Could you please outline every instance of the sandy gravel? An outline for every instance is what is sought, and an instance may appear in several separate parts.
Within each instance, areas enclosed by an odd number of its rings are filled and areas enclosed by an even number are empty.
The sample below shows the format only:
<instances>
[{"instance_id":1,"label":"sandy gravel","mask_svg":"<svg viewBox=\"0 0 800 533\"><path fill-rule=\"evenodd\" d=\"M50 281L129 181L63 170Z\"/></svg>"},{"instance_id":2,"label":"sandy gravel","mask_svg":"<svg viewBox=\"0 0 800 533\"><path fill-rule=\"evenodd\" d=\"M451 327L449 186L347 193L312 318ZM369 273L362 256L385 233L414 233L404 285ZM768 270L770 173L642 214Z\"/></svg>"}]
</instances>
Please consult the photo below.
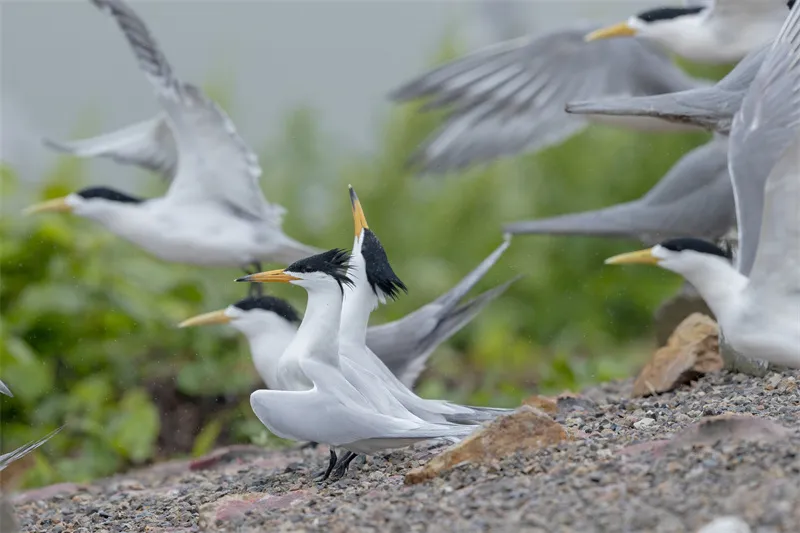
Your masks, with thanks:
<instances>
[{"instance_id":1,"label":"sandy gravel","mask_svg":"<svg viewBox=\"0 0 800 533\"><path fill-rule=\"evenodd\" d=\"M519 454L488 466L463 465L431 482L406 487L403 475L438 451L422 447L354 463L346 479L320 486L309 481L308 470L318 470L327 460L327 450L264 451L250 446L228 448L200 461L167 463L83 486L63 484L18 495L14 501L22 532L174 532L387 531L666 532L694 532L717 516L736 515L745 520L755 533L800 532L800 372L755 377L726 373L711 375L677 391L645 399L625 399L631 382L611 384L584 392L587 399L557 417L579 439L547 449ZM724 435L708 446L664 442L705 417L726 413L749 414L778 423L790 431L770 442L749 441L741 435ZM757 430L743 436L756 437Z\"/></svg>"}]
</instances>

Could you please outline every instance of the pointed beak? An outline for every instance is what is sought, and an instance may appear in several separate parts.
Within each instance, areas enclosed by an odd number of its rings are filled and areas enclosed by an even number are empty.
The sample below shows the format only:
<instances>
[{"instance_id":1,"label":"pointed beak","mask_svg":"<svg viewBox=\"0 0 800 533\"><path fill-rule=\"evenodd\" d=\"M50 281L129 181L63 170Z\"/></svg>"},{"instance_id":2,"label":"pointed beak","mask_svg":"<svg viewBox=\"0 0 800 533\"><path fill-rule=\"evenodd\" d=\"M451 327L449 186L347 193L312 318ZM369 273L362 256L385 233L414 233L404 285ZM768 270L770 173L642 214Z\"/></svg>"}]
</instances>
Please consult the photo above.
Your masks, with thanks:
<instances>
[{"instance_id":1,"label":"pointed beak","mask_svg":"<svg viewBox=\"0 0 800 533\"><path fill-rule=\"evenodd\" d=\"M45 212L70 212L73 208L66 202L66 197L62 197L35 204L24 209L23 214L28 215Z\"/></svg>"},{"instance_id":2,"label":"pointed beak","mask_svg":"<svg viewBox=\"0 0 800 533\"><path fill-rule=\"evenodd\" d=\"M192 317L182 322L177 327L182 328L197 326L216 324L225 324L231 322L232 318L225 314L225 310L220 310L203 314Z\"/></svg>"},{"instance_id":3,"label":"pointed beak","mask_svg":"<svg viewBox=\"0 0 800 533\"><path fill-rule=\"evenodd\" d=\"M602 28L588 34L584 38L585 42L616 37L626 37L635 36L637 32L627 22L623 22L614 25Z\"/></svg>"},{"instance_id":4,"label":"pointed beak","mask_svg":"<svg viewBox=\"0 0 800 533\"><path fill-rule=\"evenodd\" d=\"M359 237L364 229L368 229L368 225L362 208L359 200L352 186L349 186L350 197L355 229L355 237Z\"/></svg>"},{"instance_id":5,"label":"pointed beak","mask_svg":"<svg viewBox=\"0 0 800 533\"><path fill-rule=\"evenodd\" d=\"M621 254L612 257L605 260L605 264L650 264L654 265L659 263L659 259L652 254L652 248Z\"/></svg>"},{"instance_id":6,"label":"pointed beak","mask_svg":"<svg viewBox=\"0 0 800 533\"><path fill-rule=\"evenodd\" d=\"M237 282L254 282L267 283L271 282L288 283L294 280L299 280L302 279L286 273L283 268L278 270L275 270L253 274L236 279Z\"/></svg>"}]
</instances>

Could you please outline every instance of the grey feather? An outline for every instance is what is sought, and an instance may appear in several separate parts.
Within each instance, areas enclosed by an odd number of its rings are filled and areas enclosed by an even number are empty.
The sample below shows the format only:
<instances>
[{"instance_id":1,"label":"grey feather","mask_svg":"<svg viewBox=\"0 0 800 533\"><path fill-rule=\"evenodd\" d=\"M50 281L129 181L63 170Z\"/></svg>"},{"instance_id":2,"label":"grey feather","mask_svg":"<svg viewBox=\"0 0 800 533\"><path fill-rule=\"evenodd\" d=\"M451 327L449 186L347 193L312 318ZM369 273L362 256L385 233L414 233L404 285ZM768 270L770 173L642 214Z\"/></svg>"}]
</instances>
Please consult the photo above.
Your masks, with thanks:
<instances>
[{"instance_id":1,"label":"grey feather","mask_svg":"<svg viewBox=\"0 0 800 533\"><path fill-rule=\"evenodd\" d=\"M370 327L367 332L367 345L405 385L411 388L423 369L428 358L439 345L457 332L470 321L487 305L505 291L514 279L482 294L461 306L456 305L468 293L497 261L508 246L510 241L506 239L503 243L449 291L432 302L396 321L378 326Z\"/></svg>"},{"instance_id":2,"label":"grey feather","mask_svg":"<svg viewBox=\"0 0 800 533\"><path fill-rule=\"evenodd\" d=\"M431 97L427 107L442 107L450 111L445 124L424 143L412 158L426 172L441 172L462 168L471 164L525 151L535 151L560 142L587 126L584 118L567 115L563 110L567 102L595 97L649 95L680 91L698 86L700 82L688 76L675 66L665 54L653 46L635 39L611 39L585 43L584 35L598 26L585 24L537 36L528 36L494 45L432 70L393 91L390 96L395 102Z\"/></svg>"},{"instance_id":3,"label":"grey feather","mask_svg":"<svg viewBox=\"0 0 800 533\"><path fill-rule=\"evenodd\" d=\"M0 380L0 393L4 394L10 397L13 397L13 395L9 388Z\"/></svg>"},{"instance_id":4,"label":"grey feather","mask_svg":"<svg viewBox=\"0 0 800 533\"><path fill-rule=\"evenodd\" d=\"M794 143L800 124L800 9L795 5L775 41L769 50L734 120L730 138L729 166L736 199L737 217L739 232L739 257L737 269L748 276L756 261L764 209L764 195L768 177L790 144Z\"/></svg>"},{"instance_id":5,"label":"grey feather","mask_svg":"<svg viewBox=\"0 0 800 533\"><path fill-rule=\"evenodd\" d=\"M32 452L44 444L63 429L64 426L62 426L43 437L20 447L13 451L6 454L0 455L0 471L4 470L8 465L17 460L18 460Z\"/></svg>"},{"instance_id":6,"label":"grey feather","mask_svg":"<svg viewBox=\"0 0 800 533\"><path fill-rule=\"evenodd\" d=\"M168 181L173 180L178 164L177 145L165 117L159 116L150 120L132 125L116 131L90 138L71 141L59 141L48 139L43 139L44 144L53 149L78 157L88 158L95 157L109 158L118 163L141 167L159 174Z\"/></svg>"},{"instance_id":7,"label":"grey feather","mask_svg":"<svg viewBox=\"0 0 800 533\"><path fill-rule=\"evenodd\" d=\"M510 224L504 230L513 234L543 234L635 238L649 244L654 244L668 238L691 236L702 237L714 240L722 238L735 224L735 208L731 182L727 169L728 139L718 135L709 142L693 150L680 159L658 183L641 198L602 209Z\"/></svg>"},{"instance_id":8,"label":"grey feather","mask_svg":"<svg viewBox=\"0 0 800 533\"><path fill-rule=\"evenodd\" d=\"M724 134L729 133L734 115L739 109L745 94L759 69L770 46L768 45L748 54L736 67L714 86L697 88L666 94L648 96L605 98L571 102L567 104L566 111L571 114L582 115L601 115L621 117L629 116L652 117L674 123L693 125Z\"/></svg>"}]
</instances>

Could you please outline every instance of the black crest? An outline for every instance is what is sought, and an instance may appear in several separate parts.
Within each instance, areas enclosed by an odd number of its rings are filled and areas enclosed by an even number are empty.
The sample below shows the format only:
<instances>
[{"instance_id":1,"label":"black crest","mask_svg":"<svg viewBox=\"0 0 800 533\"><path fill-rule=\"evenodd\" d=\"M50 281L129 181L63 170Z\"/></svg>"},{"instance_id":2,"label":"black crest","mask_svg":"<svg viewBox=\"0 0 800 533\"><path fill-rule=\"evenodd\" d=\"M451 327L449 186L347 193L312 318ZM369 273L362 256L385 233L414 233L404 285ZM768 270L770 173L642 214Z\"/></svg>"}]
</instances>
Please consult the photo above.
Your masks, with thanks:
<instances>
[{"instance_id":1,"label":"black crest","mask_svg":"<svg viewBox=\"0 0 800 533\"><path fill-rule=\"evenodd\" d=\"M352 286L353 282L347 275L349 263L350 255L347 251L340 249L333 249L322 253L299 260L285 268L285 271L291 272L304 273L321 272L330 275L339 283L340 287L344 285Z\"/></svg>"},{"instance_id":2,"label":"black crest","mask_svg":"<svg viewBox=\"0 0 800 533\"><path fill-rule=\"evenodd\" d=\"M675 19L687 15L695 14L707 9L703 6L693 6L691 7L674 7L658 8L645 11L637 15L637 18L648 23L652 22Z\"/></svg>"},{"instance_id":3,"label":"black crest","mask_svg":"<svg viewBox=\"0 0 800 533\"><path fill-rule=\"evenodd\" d=\"M105 187L89 187L81 190L76 193L79 196L85 199L100 198L115 202L126 203L142 203L143 199L131 196L113 189Z\"/></svg>"},{"instance_id":4,"label":"black crest","mask_svg":"<svg viewBox=\"0 0 800 533\"><path fill-rule=\"evenodd\" d=\"M693 238L678 238L662 242L660 246L669 250L678 252L686 250L691 250L706 254L715 255L731 260L732 258L732 252L729 247L726 251L714 244L704 240Z\"/></svg>"},{"instance_id":5,"label":"black crest","mask_svg":"<svg viewBox=\"0 0 800 533\"><path fill-rule=\"evenodd\" d=\"M302 320L298 312L285 300L272 296L256 296L245 298L233 304L233 306L245 311L256 309L260 309L273 312L292 323L298 323Z\"/></svg>"},{"instance_id":6,"label":"black crest","mask_svg":"<svg viewBox=\"0 0 800 533\"><path fill-rule=\"evenodd\" d=\"M407 293L407 288L394 272L388 260L385 250L376 235L370 229L364 229L364 241L362 245L362 254L365 260L367 279L374 292L378 295L378 289L391 299L396 299L399 294L400 290Z\"/></svg>"}]
</instances>

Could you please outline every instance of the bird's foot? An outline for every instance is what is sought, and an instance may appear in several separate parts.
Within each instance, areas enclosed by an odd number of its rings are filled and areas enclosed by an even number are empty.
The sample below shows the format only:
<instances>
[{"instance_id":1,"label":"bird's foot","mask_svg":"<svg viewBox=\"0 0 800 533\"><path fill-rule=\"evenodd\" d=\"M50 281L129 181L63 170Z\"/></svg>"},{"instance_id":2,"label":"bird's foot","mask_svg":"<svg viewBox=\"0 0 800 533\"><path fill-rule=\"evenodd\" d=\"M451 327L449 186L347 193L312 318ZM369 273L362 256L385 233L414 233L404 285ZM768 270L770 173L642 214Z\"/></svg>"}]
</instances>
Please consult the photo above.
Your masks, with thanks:
<instances>
[{"instance_id":1,"label":"bird's foot","mask_svg":"<svg viewBox=\"0 0 800 533\"><path fill-rule=\"evenodd\" d=\"M346 473L348 469L350 464L358 455L352 452L347 452L337 463L331 474L330 472L329 479L332 481L336 481L342 478Z\"/></svg>"},{"instance_id":2,"label":"bird's foot","mask_svg":"<svg viewBox=\"0 0 800 533\"><path fill-rule=\"evenodd\" d=\"M318 474L313 475L312 480L316 482L322 482L328 479L337 463L337 456L332 446L329 451L330 455L328 467L323 471L316 473Z\"/></svg>"}]
</instances>

